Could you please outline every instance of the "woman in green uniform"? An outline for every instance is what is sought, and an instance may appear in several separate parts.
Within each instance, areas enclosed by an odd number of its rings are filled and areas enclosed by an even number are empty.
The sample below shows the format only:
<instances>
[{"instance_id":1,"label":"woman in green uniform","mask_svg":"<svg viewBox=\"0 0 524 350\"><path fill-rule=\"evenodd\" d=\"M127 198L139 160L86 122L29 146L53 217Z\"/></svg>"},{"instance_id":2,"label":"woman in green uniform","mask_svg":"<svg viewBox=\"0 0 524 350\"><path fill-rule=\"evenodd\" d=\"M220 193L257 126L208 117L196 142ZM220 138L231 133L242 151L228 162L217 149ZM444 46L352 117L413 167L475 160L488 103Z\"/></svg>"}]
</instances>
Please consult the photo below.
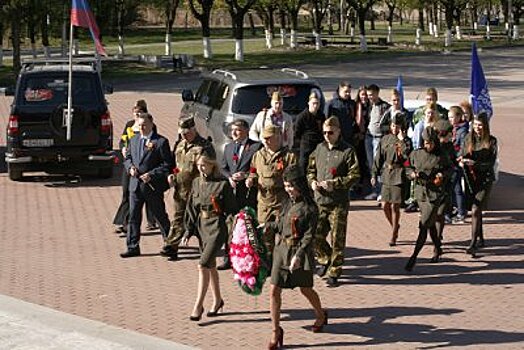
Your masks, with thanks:
<instances>
[{"instance_id":1,"label":"woman in green uniform","mask_svg":"<svg viewBox=\"0 0 524 350\"><path fill-rule=\"evenodd\" d=\"M191 236L197 235L199 240L201 255L198 266L199 278L196 301L190 317L191 321L199 321L204 311L203 303L210 283L213 296L213 306L207 314L208 317L217 316L218 312L224 307L224 302L221 296L218 273L216 267L216 258L227 237L226 215L236 213L235 201L232 190L227 179L221 175L218 164L214 158L204 153L197 158L196 166L201 176L194 179L184 218L186 231L182 243L186 246Z\"/></svg>"},{"instance_id":2,"label":"woman in green uniform","mask_svg":"<svg viewBox=\"0 0 524 350\"><path fill-rule=\"evenodd\" d=\"M270 306L273 331L271 340L268 346L269 349L277 349L283 346L284 332L280 325L281 296L282 288L292 288L299 287L302 294L306 297L313 307L317 319L311 329L315 332L321 332L328 321L327 312L322 309L320 299L317 293L313 288L313 274L315 266L313 244L313 237L316 227L318 214L316 205L310 194L305 177L297 165L292 165L286 169L283 175L285 189L289 197L277 221L267 223L265 229L275 230L280 238L274 249L270 293Z\"/></svg>"},{"instance_id":3,"label":"woman in green uniform","mask_svg":"<svg viewBox=\"0 0 524 350\"><path fill-rule=\"evenodd\" d=\"M408 158L413 148L411 139L405 135L405 114L399 113L391 117L390 129L391 133L383 137L379 144L372 169L372 175L371 182L372 186L376 185L378 176L381 176L382 184L381 195L384 213L392 228L392 234L389 246L395 246L398 237L400 214L400 205L403 199L403 190L404 184L408 181L406 177L404 163Z\"/></svg>"},{"instance_id":4,"label":"woman in green uniform","mask_svg":"<svg viewBox=\"0 0 524 350\"><path fill-rule=\"evenodd\" d=\"M405 267L406 271L411 271L415 265L417 257L423 246L427 238L428 230L434 245L434 252L431 262L438 262L442 253L441 242L437 232L436 221L438 210L446 195L444 183L449 180L451 166L449 159L440 155L438 136L434 128L430 126L425 128L422 134L423 144L423 148L413 151L410 156L410 165L407 169L408 176L415 181L415 197L419 205L421 213L419 219L419 232L414 251Z\"/></svg>"},{"instance_id":5,"label":"woman in green uniform","mask_svg":"<svg viewBox=\"0 0 524 350\"><path fill-rule=\"evenodd\" d=\"M466 184L471 192L472 200L472 206L471 213L472 223L471 242L467 250L468 253L474 255L477 248L485 246L484 240L482 222L483 215L482 211L486 209L488 199L495 176L495 171L494 167L496 162L498 150L497 139L490 134L489 121L486 113L483 112L473 117L473 125L472 130L466 137L459 162L460 166L464 168Z\"/></svg>"}]
</instances>

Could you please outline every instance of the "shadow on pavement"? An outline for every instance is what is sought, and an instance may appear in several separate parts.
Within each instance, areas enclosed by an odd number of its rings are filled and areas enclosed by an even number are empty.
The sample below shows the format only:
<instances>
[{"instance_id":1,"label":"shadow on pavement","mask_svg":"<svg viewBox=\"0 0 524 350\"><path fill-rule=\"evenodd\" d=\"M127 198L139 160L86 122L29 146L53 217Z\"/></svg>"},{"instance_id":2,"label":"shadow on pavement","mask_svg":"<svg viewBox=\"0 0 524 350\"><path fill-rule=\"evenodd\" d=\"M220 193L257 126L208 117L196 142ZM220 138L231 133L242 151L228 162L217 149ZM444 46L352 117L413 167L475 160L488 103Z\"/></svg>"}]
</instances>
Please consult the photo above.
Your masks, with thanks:
<instances>
[{"instance_id":1,"label":"shadow on pavement","mask_svg":"<svg viewBox=\"0 0 524 350\"><path fill-rule=\"evenodd\" d=\"M515 343L524 341L524 333L516 333L493 330L473 330L458 328L437 328L431 324L403 323L392 323L394 319L404 317L426 315L448 315L463 312L459 309L437 309L417 307L380 307L376 308L352 309L330 309L330 319L351 317L355 318L370 317L368 322L349 322L327 325L322 332L329 334L351 335L364 338L360 341L342 341L318 344L300 344L292 345L287 341L286 348L335 348L346 346L364 346L400 343L418 343L427 344L416 347L422 349L431 349L450 346L458 346ZM312 313L308 310L288 310L293 319L313 319Z\"/></svg>"},{"instance_id":2,"label":"shadow on pavement","mask_svg":"<svg viewBox=\"0 0 524 350\"><path fill-rule=\"evenodd\" d=\"M403 270L408 258L399 256L389 256L395 252L390 251L382 251L353 248L346 248L345 254L348 258L341 277L339 281L341 285L346 284L408 285L429 284L507 285L524 284L524 275L502 270L518 270L522 268L522 262L516 259L512 261L502 261L482 260L482 256L524 256L524 239L488 239L486 242L487 246L479 250L477 258L473 259L468 254L459 255L457 260L449 256L451 251L457 251L456 242L447 243L453 246L444 245L444 254L441 261L437 264L429 263L429 258L419 258L413 272L409 273ZM464 261L474 262L474 266L466 266L455 264ZM467 242L458 242L462 245L459 251L465 248ZM424 249L433 249L429 243ZM391 275L397 277L392 279Z\"/></svg>"}]
</instances>

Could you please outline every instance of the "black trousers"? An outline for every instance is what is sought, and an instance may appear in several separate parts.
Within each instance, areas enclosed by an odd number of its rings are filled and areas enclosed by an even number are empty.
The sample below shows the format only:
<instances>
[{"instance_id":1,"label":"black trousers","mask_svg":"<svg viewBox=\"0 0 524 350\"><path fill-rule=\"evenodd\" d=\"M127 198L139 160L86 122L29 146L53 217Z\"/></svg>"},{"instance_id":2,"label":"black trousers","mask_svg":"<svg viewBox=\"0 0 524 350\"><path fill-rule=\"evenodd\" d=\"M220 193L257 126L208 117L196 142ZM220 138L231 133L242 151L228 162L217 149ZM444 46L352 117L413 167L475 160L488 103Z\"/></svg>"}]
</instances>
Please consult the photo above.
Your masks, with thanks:
<instances>
[{"instance_id":1,"label":"black trousers","mask_svg":"<svg viewBox=\"0 0 524 350\"><path fill-rule=\"evenodd\" d=\"M130 213L129 194L129 179L130 177L124 169L122 173L122 197L121 202L114 217L113 222L114 225L118 225L126 227L128 226ZM146 217L148 225L154 225L156 222L155 217L146 202Z\"/></svg>"},{"instance_id":2,"label":"black trousers","mask_svg":"<svg viewBox=\"0 0 524 350\"><path fill-rule=\"evenodd\" d=\"M164 241L167 237L170 229L170 221L165 208L164 197L164 193L161 191L155 191L151 189L145 184L141 183L136 191L130 191L129 199L130 207L130 216L127 237L127 244L128 250L138 249L141 232L142 212L144 204L147 204L160 225L160 230L162 234Z\"/></svg>"}]
</instances>

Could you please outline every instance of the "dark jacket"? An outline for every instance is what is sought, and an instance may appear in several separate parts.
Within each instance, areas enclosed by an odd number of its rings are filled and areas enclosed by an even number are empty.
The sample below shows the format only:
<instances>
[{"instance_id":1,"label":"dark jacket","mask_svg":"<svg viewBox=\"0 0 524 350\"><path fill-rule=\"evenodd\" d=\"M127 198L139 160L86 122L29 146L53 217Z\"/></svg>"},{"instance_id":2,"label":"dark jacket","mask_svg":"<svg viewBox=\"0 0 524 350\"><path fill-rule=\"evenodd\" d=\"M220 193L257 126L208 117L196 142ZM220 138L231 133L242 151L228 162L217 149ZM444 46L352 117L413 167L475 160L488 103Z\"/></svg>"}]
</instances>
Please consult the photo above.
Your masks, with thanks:
<instances>
[{"instance_id":1,"label":"dark jacket","mask_svg":"<svg viewBox=\"0 0 524 350\"><path fill-rule=\"evenodd\" d=\"M338 89L333 95L333 99L328 103L326 116L328 118L332 116L336 116L339 120L341 127L341 131L343 139L348 143L351 144L353 143L353 130L355 126L355 103L352 99L344 100L339 97Z\"/></svg>"},{"instance_id":2,"label":"dark jacket","mask_svg":"<svg viewBox=\"0 0 524 350\"><path fill-rule=\"evenodd\" d=\"M465 173L468 178L469 182L473 187L473 191L478 191L495 180L495 171L494 167L496 162L498 150L497 140L494 136L490 136L489 141L489 148L482 148L480 141L473 135L472 139L469 134L465 139L462 149L462 157L476 161L472 166L465 166ZM469 148L470 140L473 140L472 152L468 152Z\"/></svg>"},{"instance_id":3,"label":"dark jacket","mask_svg":"<svg viewBox=\"0 0 524 350\"><path fill-rule=\"evenodd\" d=\"M323 141L322 126L326 118L323 112L319 110L316 115L312 115L307 108L298 115L295 124L295 130L294 135L295 139L294 146L295 147L294 151L299 155L299 163L305 172L310 154L314 151L317 145Z\"/></svg>"},{"instance_id":4,"label":"dark jacket","mask_svg":"<svg viewBox=\"0 0 524 350\"><path fill-rule=\"evenodd\" d=\"M166 191L169 187L167 182L167 178L173 166L173 160L170 149L168 140L154 131L149 141L150 146L142 151L142 157L139 157L141 144L141 135L137 134L130 140L124 164L125 168L128 173L132 166L136 168L140 174L150 173L151 179L150 186L142 182L136 177L130 177L129 190L135 192L139 186L142 189L148 188L155 191Z\"/></svg>"}]
</instances>

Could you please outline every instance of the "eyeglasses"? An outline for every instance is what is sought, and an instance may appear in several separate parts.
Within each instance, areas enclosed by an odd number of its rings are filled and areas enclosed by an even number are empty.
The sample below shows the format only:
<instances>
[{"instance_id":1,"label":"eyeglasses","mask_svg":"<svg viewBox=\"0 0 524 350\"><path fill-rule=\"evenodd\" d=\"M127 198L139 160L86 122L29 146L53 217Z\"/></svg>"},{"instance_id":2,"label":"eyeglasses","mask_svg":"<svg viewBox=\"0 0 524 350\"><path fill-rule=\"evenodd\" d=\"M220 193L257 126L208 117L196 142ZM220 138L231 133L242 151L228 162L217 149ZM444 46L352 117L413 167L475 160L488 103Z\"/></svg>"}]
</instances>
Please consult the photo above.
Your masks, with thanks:
<instances>
[{"instance_id":1,"label":"eyeglasses","mask_svg":"<svg viewBox=\"0 0 524 350\"><path fill-rule=\"evenodd\" d=\"M333 135L334 133L334 131L324 131L323 134L326 135Z\"/></svg>"}]
</instances>

